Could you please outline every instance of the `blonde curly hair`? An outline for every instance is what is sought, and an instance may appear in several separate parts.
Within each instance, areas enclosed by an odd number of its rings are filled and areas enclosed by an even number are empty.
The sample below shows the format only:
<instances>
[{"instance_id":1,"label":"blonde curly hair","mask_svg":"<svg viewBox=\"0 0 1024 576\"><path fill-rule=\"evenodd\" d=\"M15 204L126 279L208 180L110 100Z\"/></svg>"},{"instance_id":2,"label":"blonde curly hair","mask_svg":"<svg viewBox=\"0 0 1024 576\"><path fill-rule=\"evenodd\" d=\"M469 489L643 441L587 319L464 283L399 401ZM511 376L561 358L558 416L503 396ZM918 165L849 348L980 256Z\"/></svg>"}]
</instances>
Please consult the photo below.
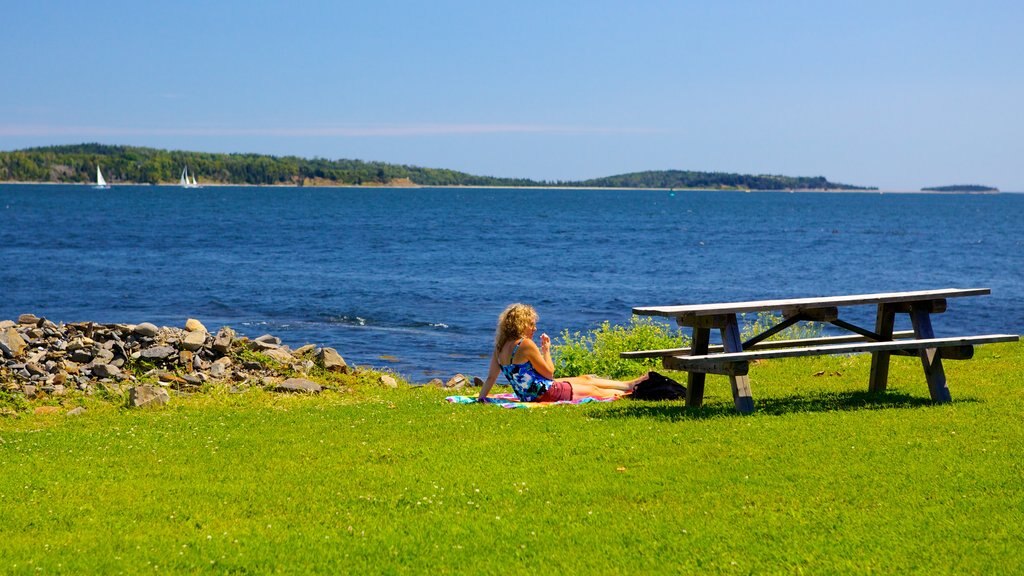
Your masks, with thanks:
<instances>
[{"instance_id":1,"label":"blonde curly hair","mask_svg":"<svg viewBox=\"0 0 1024 576\"><path fill-rule=\"evenodd\" d=\"M508 306L499 316L495 336L495 351L499 352L508 341L525 336L528 331L538 320L538 314L532 306L520 303L515 303Z\"/></svg>"}]
</instances>

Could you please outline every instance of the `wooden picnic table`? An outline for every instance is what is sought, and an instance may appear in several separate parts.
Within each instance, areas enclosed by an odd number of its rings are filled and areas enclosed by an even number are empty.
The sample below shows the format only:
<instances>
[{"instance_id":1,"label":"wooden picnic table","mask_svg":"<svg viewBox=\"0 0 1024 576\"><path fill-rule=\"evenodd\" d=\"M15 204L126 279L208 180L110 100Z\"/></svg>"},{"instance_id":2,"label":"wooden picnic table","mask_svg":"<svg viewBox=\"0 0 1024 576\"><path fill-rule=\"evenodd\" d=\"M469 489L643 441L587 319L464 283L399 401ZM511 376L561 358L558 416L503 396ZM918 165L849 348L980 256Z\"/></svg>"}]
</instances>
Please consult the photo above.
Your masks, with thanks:
<instances>
[{"instance_id":1,"label":"wooden picnic table","mask_svg":"<svg viewBox=\"0 0 1024 576\"><path fill-rule=\"evenodd\" d=\"M988 295L989 288L948 289L707 304L642 307L633 308L633 314L672 317L680 326L692 328L692 345L688 348L624 352L622 358L662 357L665 368L688 371L687 406L700 406L703 402L706 373L729 375L736 409L742 413L753 412L753 402L747 373L750 361L773 358L868 352L872 354L869 382L869 391L880 392L887 388L890 357L894 355L915 355L920 357L932 400L941 404L951 399L942 364L942 359L957 360L972 358L975 344L1018 341L1019 335L993 334L936 338L930 315L945 312L948 298ZM826 322L851 333L845 335L793 340L767 340L772 336L800 321ZM753 312L781 313L781 322L745 340L741 340L738 315ZM839 318L840 307L877 306L875 326L872 331ZM902 313L909 315L914 330L894 332L895 316ZM716 328L720 330L722 345L710 346L710 332Z\"/></svg>"}]
</instances>

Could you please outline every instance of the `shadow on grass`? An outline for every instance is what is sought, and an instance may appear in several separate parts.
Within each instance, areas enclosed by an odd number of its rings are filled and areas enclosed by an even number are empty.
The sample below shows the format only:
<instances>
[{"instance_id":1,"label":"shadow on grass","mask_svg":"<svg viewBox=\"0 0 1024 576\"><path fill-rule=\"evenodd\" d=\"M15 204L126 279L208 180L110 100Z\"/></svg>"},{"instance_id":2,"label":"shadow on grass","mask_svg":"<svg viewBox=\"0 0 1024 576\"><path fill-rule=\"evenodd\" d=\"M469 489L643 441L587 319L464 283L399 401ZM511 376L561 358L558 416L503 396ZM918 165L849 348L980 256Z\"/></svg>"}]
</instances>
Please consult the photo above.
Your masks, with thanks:
<instances>
[{"instance_id":1,"label":"shadow on grass","mask_svg":"<svg viewBox=\"0 0 1024 576\"><path fill-rule=\"evenodd\" d=\"M755 399L755 414L782 415L794 413L894 409L917 409L930 407L935 405L929 398L897 392L882 392L852 391L848 392L823 392L779 398L769 398ZM704 419L729 416L741 417L732 404L721 403L694 408L685 407L681 402L620 401L607 409L593 414L594 418L652 418L674 421ZM980 402L975 398L960 398L952 400L955 404Z\"/></svg>"}]
</instances>

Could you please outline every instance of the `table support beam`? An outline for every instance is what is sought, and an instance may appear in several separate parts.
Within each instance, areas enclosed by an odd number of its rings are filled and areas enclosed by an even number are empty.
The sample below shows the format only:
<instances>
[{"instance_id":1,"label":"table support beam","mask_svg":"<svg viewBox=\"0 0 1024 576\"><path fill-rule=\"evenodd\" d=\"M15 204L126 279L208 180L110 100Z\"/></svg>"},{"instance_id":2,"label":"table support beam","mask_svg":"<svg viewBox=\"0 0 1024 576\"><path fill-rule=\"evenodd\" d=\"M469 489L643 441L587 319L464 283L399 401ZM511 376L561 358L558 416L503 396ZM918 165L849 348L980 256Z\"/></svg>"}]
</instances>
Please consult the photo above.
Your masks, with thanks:
<instances>
[{"instance_id":1,"label":"table support beam","mask_svg":"<svg viewBox=\"0 0 1024 576\"><path fill-rule=\"evenodd\" d=\"M729 375L735 406L738 412L746 414L753 412L754 406L749 383L749 375ZM726 353L743 351L743 345L741 340L736 316L732 315L721 330L722 343Z\"/></svg>"},{"instance_id":2,"label":"table support beam","mask_svg":"<svg viewBox=\"0 0 1024 576\"><path fill-rule=\"evenodd\" d=\"M944 373L941 356L936 348L921 349L919 353L932 400L937 403L947 403L951 401L951 397ZM916 338L921 339L935 338L928 309L924 307L915 307L909 312Z\"/></svg>"},{"instance_id":3,"label":"table support beam","mask_svg":"<svg viewBox=\"0 0 1024 576\"><path fill-rule=\"evenodd\" d=\"M686 406L691 407L700 407L703 403L706 375L702 373L688 372L687 380L686 401ZM700 327L693 327L692 338L691 355L706 355L708 352L710 337L710 328Z\"/></svg>"},{"instance_id":4,"label":"table support beam","mask_svg":"<svg viewBox=\"0 0 1024 576\"><path fill-rule=\"evenodd\" d=\"M869 392L876 393L885 392L887 385L891 353L883 351L872 352L869 382ZM892 305L885 303L880 303L877 309L875 332L880 341L892 340L895 317L895 312Z\"/></svg>"}]
</instances>

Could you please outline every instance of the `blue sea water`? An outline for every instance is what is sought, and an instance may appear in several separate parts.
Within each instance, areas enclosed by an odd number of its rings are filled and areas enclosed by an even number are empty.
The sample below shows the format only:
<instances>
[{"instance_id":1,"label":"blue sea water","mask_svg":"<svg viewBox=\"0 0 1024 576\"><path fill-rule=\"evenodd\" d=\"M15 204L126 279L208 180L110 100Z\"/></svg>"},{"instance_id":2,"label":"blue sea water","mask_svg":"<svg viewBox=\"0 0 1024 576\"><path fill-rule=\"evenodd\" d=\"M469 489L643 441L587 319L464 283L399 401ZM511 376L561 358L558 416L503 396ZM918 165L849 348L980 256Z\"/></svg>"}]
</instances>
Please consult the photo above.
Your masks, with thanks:
<instances>
[{"instance_id":1,"label":"blue sea water","mask_svg":"<svg viewBox=\"0 0 1024 576\"><path fill-rule=\"evenodd\" d=\"M485 372L496 316L511 301L531 302L541 314L540 329L550 334L594 328L605 320L626 323L634 306L959 287L990 287L992 296L950 300L948 312L935 318L936 333L1024 331L1024 194L975 195L677 192L645 190L399 189L209 187L192 191L175 187L119 186L106 190L56 185L0 185L0 320L30 312L56 321L143 322L181 326L188 317L196 317L212 330L227 324L252 337L272 332L294 347L309 342L336 347L349 363L390 367L414 379ZM851 319L873 325L870 309Z\"/></svg>"}]
</instances>

